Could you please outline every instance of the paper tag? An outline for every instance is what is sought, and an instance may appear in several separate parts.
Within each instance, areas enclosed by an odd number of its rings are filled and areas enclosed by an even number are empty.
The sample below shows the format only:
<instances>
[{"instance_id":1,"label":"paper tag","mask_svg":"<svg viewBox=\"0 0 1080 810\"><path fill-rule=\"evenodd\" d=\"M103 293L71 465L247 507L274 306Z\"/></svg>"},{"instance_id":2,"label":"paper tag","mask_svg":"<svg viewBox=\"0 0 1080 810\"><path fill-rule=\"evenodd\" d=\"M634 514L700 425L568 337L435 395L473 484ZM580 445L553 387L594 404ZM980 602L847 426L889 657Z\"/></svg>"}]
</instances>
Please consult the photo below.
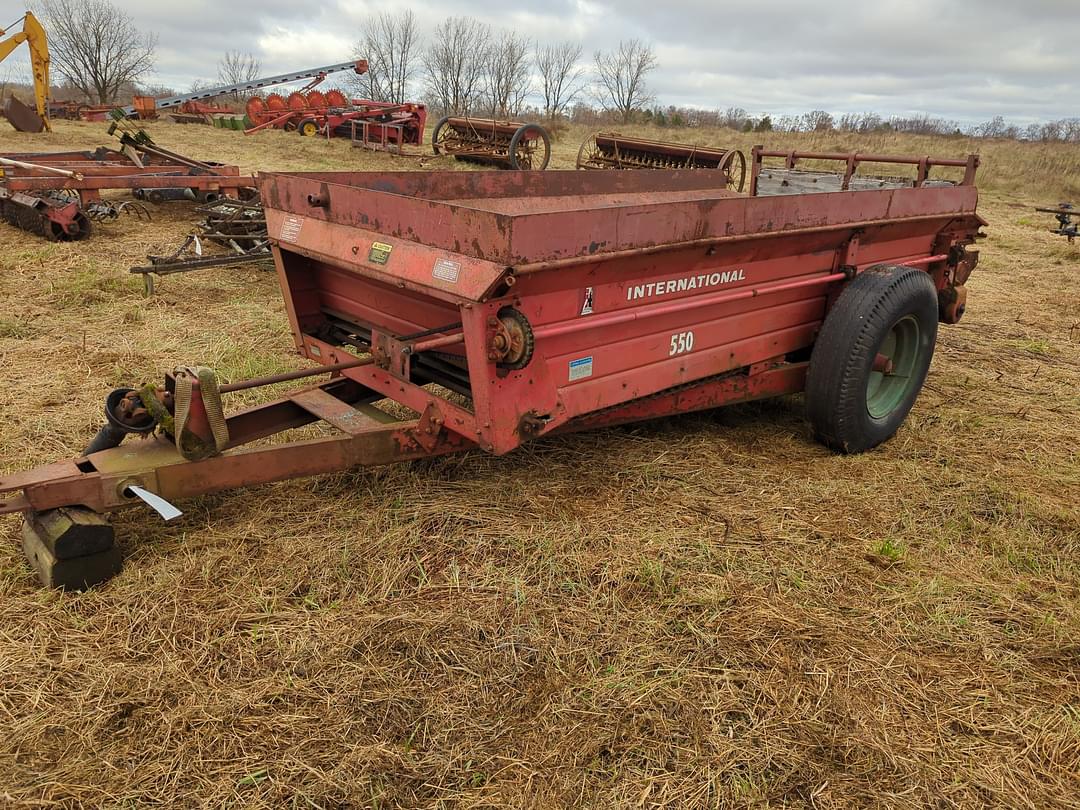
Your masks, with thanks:
<instances>
[{"instance_id":1,"label":"paper tag","mask_svg":"<svg viewBox=\"0 0 1080 810\"><path fill-rule=\"evenodd\" d=\"M291 216L286 216L283 221L280 232L280 240L290 242L296 242L301 232L304 222L303 217Z\"/></svg>"},{"instance_id":2,"label":"paper tag","mask_svg":"<svg viewBox=\"0 0 1080 810\"><path fill-rule=\"evenodd\" d=\"M439 259L434 263L432 274L434 278L450 283L457 283L462 265L458 262L446 259Z\"/></svg>"},{"instance_id":3,"label":"paper tag","mask_svg":"<svg viewBox=\"0 0 1080 810\"><path fill-rule=\"evenodd\" d=\"M576 359L569 362L569 381L573 381L593 376L593 357L589 356Z\"/></svg>"}]
</instances>

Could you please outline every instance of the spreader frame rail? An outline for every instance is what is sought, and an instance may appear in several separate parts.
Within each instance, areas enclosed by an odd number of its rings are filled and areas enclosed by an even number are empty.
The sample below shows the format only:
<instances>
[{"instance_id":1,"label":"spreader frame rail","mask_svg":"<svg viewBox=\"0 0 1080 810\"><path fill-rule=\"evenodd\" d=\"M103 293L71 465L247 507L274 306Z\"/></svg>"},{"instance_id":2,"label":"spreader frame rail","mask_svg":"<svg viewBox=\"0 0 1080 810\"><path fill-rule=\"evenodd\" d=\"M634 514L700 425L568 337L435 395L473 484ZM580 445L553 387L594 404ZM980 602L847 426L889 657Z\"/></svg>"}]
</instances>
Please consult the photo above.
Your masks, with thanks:
<instances>
[{"instance_id":1,"label":"spreader frame rail","mask_svg":"<svg viewBox=\"0 0 1080 810\"><path fill-rule=\"evenodd\" d=\"M965 159L934 158L929 156L907 156L866 154L855 152L846 153L767 150L761 145L753 147L751 153L752 159L750 197L758 196L758 180L763 167L763 158L784 158L784 169L795 170L797 163L804 160L845 162L845 167L841 188L842 192L848 190L852 178L856 173L860 164L865 163L917 166L917 175L913 182L915 188L923 187L929 177L930 169L936 167L965 168L963 179L957 184L963 186L973 186L980 159L977 154L971 154Z\"/></svg>"}]
</instances>

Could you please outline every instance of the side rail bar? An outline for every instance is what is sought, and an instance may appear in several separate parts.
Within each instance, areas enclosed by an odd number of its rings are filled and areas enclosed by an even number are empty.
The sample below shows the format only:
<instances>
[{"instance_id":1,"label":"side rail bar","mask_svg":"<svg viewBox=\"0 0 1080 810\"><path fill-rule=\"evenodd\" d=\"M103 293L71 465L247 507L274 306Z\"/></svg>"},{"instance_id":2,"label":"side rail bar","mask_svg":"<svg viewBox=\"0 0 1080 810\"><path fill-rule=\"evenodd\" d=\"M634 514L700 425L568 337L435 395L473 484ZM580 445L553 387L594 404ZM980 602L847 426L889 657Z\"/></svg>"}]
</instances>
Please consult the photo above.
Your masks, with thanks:
<instances>
[{"instance_id":1,"label":"side rail bar","mask_svg":"<svg viewBox=\"0 0 1080 810\"><path fill-rule=\"evenodd\" d=\"M798 161L808 160L844 162L845 166L841 190L848 190L851 181L861 163L894 164L916 166L918 171L913 185L920 188L927 181L931 169L935 167L965 168L965 173L959 185L974 186L976 172L980 164L979 154L971 154L964 159L935 158L928 156L904 156L867 154L857 153L801 152L793 150L766 150L760 145L752 148L752 162L750 196L757 196L759 176L761 172L764 158L781 158L785 160L784 169L794 170Z\"/></svg>"}]
</instances>

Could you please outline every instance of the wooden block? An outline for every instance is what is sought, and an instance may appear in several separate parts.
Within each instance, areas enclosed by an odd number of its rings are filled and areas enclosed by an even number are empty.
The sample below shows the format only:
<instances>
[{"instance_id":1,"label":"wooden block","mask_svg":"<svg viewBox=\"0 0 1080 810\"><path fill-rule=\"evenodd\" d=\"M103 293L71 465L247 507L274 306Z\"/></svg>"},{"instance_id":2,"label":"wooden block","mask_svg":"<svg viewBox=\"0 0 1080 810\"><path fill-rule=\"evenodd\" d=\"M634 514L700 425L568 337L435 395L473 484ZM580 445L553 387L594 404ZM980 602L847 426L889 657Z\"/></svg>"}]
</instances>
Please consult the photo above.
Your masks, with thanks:
<instances>
[{"instance_id":1,"label":"wooden block","mask_svg":"<svg viewBox=\"0 0 1080 810\"><path fill-rule=\"evenodd\" d=\"M31 513L27 519L32 525L34 533L56 559L69 559L107 551L114 546L114 531L105 516L81 507L63 507L57 509Z\"/></svg>"},{"instance_id":2,"label":"wooden block","mask_svg":"<svg viewBox=\"0 0 1080 810\"><path fill-rule=\"evenodd\" d=\"M28 520L23 523L23 551L44 586L50 588L59 588L67 590L83 590L110 579L122 570L122 557L115 545L104 551L67 559L58 559L38 534L32 521Z\"/></svg>"}]
</instances>

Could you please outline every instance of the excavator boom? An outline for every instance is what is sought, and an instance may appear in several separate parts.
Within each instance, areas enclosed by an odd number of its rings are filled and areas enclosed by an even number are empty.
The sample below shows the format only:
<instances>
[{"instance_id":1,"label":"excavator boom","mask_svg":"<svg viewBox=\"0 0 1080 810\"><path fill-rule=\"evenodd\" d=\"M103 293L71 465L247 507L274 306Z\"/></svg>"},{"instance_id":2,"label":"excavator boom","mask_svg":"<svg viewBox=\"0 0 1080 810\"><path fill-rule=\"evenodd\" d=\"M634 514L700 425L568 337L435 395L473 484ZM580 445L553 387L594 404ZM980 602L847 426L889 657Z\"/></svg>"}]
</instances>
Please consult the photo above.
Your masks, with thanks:
<instances>
[{"instance_id":1,"label":"excavator boom","mask_svg":"<svg viewBox=\"0 0 1080 810\"><path fill-rule=\"evenodd\" d=\"M33 76L36 111L42 120L47 131L52 131L48 115L48 97L50 85L49 66L50 60L45 29L31 12L26 12L22 19L23 30L5 39L0 39L0 61L2 61L24 42L29 46ZM0 29L0 38L6 33Z\"/></svg>"}]
</instances>

